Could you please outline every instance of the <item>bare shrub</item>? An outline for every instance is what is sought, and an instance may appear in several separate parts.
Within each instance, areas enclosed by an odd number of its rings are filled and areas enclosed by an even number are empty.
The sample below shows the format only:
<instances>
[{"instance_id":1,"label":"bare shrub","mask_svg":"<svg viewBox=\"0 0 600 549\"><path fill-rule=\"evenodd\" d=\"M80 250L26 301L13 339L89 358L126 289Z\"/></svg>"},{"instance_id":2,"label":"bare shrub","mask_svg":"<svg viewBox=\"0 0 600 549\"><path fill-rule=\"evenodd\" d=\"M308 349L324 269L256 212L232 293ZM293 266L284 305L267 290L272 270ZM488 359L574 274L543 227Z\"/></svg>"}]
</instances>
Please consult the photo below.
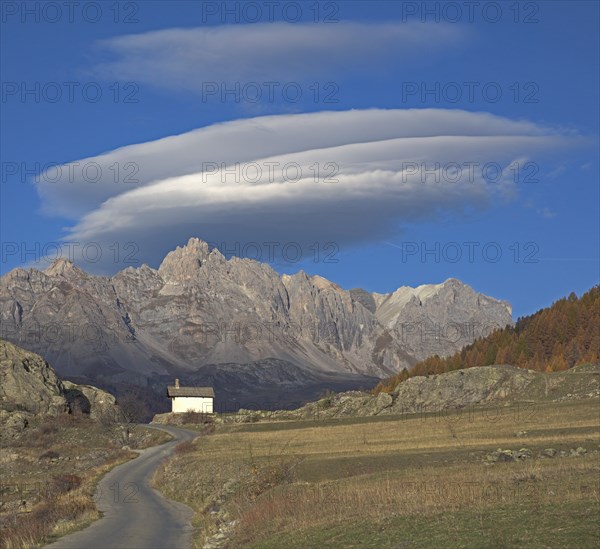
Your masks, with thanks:
<instances>
[{"instance_id":1,"label":"bare shrub","mask_svg":"<svg viewBox=\"0 0 600 549\"><path fill-rule=\"evenodd\" d=\"M106 431L115 443L120 446L126 445L132 447L137 447L137 425L142 420L143 414L143 406L132 396L126 395L119 398L118 406L114 407L113 406L102 408L96 412L96 418L100 425L104 427Z\"/></svg>"},{"instance_id":2,"label":"bare shrub","mask_svg":"<svg viewBox=\"0 0 600 549\"><path fill-rule=\"evenodd\" d=\"M249 458L248 463L250 470L250 479L247 485L247 490L246 495L253 499L273 488L279 485L293 482L296 467L304 460L303 456L288 454L290 441L287 441L282 447L277 454L268 456L263 460L256 459L250 446L249 451Z\"/></svg>"},{"instance_id":3,"label":"bare shrub","mask_svg":"<svg viewBox=\"0 0 600 549\"><path fill-rule=\"evenodd\" d=\"M60 428L56 425L52 423L48 422L43 422L39 427L39 431L42 435L46 436L58 433L59 429Z\"/></svg>"},{"instance_id":4,"label":"bare shrub","mask_svg":"<svg viewBox=\"0 0 600 549\"><path fill-rule=\"evenodd\" d=\"M53 493L57 494L61 494L69 492L79 487L82 482L82 478L77 475L65 473L65 474L56 475L52 477L51 485Z\"/></svg>"},{"instance_id":5,"label":"bare shrub","mask_svg":"<svg viewBox=\"0 0 600 549\"><path fill-rule=\"evenodd\" d=\"M214 419L212 415L204 412L200 412L194 411L190 409L183 414L182 415L182 424L209 424L214 423Z\"/></svg>"},{"instance_id":6,"label":"bare shrub","mask_svg":"<svg viewBox=\"0 0 600 549\"><path fill-rule=\"evenodd\" d=\"M212 422L204 425L201 431L202 436L203 435L211 435L215 433L216 431L216 425Z\"/></svg>"},{"instance_id":7,"label":"bare shrub","mask_svg":"<svg viewBox=\"0 0 600 549\"><path fill-rule=\"evenodd\" d=\"M74 474L61 474L55 476L46 484L46 488L36 493L40 500L36 503L28 500L27 504L34 503L30 512L24 512L20 509L3 516L2 527L2 534L0 538L0 549L26 549L32 547L36 547L52 533L55 525L60 521L69 521L79 519L86 512L93 513L95 508L93 502L89 496L89 485L84 487L84 479ZM23 506L27 503L23 500Z\"/></svg>"},{"instance_id":8,"label":"bare shrub","mask_svg":"<svg viewBox=\"0 0 600 549\"><path fill-rule=\"evenodd\" d=\"M195 450L195 448L191 441L183 441L176 446L174 450L176 454L182 454L191 452Z\"/></svg>"}]
</instances>

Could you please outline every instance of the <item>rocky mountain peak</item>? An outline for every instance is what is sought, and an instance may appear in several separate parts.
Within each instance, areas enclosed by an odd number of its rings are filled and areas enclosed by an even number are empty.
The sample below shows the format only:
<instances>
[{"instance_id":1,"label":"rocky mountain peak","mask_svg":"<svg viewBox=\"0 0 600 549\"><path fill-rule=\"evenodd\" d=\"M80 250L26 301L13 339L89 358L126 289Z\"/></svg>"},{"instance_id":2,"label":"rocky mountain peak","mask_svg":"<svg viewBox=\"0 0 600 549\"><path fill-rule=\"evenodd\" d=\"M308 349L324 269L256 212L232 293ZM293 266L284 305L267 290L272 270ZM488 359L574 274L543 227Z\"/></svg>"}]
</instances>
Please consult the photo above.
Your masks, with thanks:
<instances>
[{"instance_id":1,"label":"rocky mountain peak","mask_svg":"<svg viewBox=\"0 0 600 549\"><path fill-rule=\"evenodd\" d=\"M218 248L213 248L209 255L209 259L213 260L217 262L226 262L227 260L223 254L222 254Z\"/></svg>"},{"instance_id":2,"label":"rocky mountain peak","mask_svg":"<svg viewBox=\"0 0 600 549\"><path fill-rule=\"evenodd\" d=\"M342 290L338 285L319 275L315 275L311 277L312 284L320 290L325 290L330 289L336 291Z\"/></svg>"},{"instance_id":3,"label":"rocky mountain peak","mask_svg":"<svg viewBox=\"0 0 600 549\"><path fill-rule=\"evenodd\" d=\"M53 277L54 276L62 276L69 277L78 276L85 277L88 275L83 271L75 266L73 262L66 258L61 257L55 260L48 268L43 271L46 275Z\"/></svg>"},{"instance_id":4,"label":"rocky mountain peak","mask_svg":"<svg viewBox=\"0 0 600 549\"><path fill-rule=\"evenodd\" d=\"M460 349L477 337L487 335L487 331L494 327L500 328L513 323L511 306L507 303L479 293L469 286L454 278L450 278L439 284L426 284L413 288L406 285L387 295L374 294L375 307L375 315L381 324L396 334L409 354L421 360L434 354L444 356Z\"/></svg>"},{"instance_id":5,"label":"rocky mountain peak","mask_svg":"<svg viewBox=\"0 0 600 549\"><path fill-rule=\"evenodd\" d=\"M73 268L74 264L69 259L60 257L52 262L52 264L44 271L55 273L59 271L64 271L62 270Z\"/></svg>"},{"instance_id":6,"label":"rocky mountain peak","mask_svg":"<svg viewBox=\"0 0 600 549\"><path fill-rule=\"evenodd\" d=\"M182 248L178 247L175 249L180 249L185 251L189 253L200 252L205 254L208 253L209 248L208 243L199 238L195 237L191 237L186 244Z\"/></svg>"},{"instance_id":7,"label":"rocky mountain peak","mask_svg":"<svg viewBox=\"0 0 600 549\"><path fill-rule=\"evenodd\" d=\"M165 281L172 282L178 281L181 282L196 278L198 272L207 260L210 254L209 247L207 243L198 238L190 238L187 244L182 247L178 247L167 254L159 267L158 271L160 275Z\"/></svg>"},{"instance_id":8,"label":"rocky mountain peak","mask_svg":"<svg viewBox=\"0 0 600 549\"><path fill-rule=\"evenodd\" d=\"M482 335L480 327L513 324L508 304L486 296L453 278L439 284L426 284L415 288L404 286L389 294L375 294L356 288L349 291L320 276L301 272L279 275L269 264L234 256L229 260L201 239L191 238L186 244L168 253L157 271L147 266L127 268L110 278L87 275L67 260L56 261L44 274L34 269L6 275L0 279L0 315L7 338L45 356L65 375L83 375L93 383L100 378L116 384L125 380L139 386L153 384L156 377L175 371L195 372L224 363L240 364L240 379L245 379L243 364L255 364L258 372L266 359L282 360L309 374L306 384L317 374L347 380L354 375L384 377L433 354L447 356ZM47 325L66 327L59 338L28 337ZM222 388L228 390L236 384L232 377ZM266 384L274 381L261 374Z\"/></svg>"}]
</instances>

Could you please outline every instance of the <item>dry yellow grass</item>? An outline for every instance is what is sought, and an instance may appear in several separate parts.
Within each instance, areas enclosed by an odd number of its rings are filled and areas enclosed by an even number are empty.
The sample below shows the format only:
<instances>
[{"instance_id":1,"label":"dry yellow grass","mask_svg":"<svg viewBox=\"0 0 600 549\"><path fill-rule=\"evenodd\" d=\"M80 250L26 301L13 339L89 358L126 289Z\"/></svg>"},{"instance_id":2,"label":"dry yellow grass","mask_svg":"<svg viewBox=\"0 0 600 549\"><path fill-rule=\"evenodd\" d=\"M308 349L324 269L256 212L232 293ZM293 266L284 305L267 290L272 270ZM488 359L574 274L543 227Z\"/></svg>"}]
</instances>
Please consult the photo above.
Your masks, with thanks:
<instances>
[{"instance_id":1,"label":"dry yellow grass","mask_svg":"<svg viewBox=\"0 0 600 549\"><path fill-rule=\"evenodd\" d=\"M566 503L588 497L599 498L599 484L593 480L600 473L596 457L585 456L574 467L572 462L567 465L563 460L546 460L542 462L507 463L485 468L478 464L440 468L436 467L411 468L404 472L395 471L380 475L357 476L335 481L285 485L253 500L242 493L232 501L236 516L241 519L240 539L254 539L265 533L265 527L274 531L273 525L278 525L277 530L293 531L336 522L369 519L377 520L396 515L427 515L469 508L475 509L513 503L527 498L529 504L538 506L557 502Z\"/></svg>"},{"instance_id":2,"label":"dry yellow grass","mask_svg":"<svg viewBox=\"0 0 600 549\"><path fill-rule=\"evenodd\" d=\"M483 510L525 504L533 508L599 499L599 404L597 400L485 410L457 417L433 415L392 418L380 418L223 425L214 435L200 438L191 451L173 458L156 476L156 484L169 496L196 507L197 547L201 547L204 537L215 531L217 522L237 521L233 547L260 546L273 536L290 535L319 527L365 521L375 523L398 516L414 517L416 521L426 516L461 511L479 513ZM488 464L484 459L486 454L500 447L515 450L525 447L532 449L533 458L517 462ZM588 452L580 457L539 458L540 452L549 447L566 450L581 446Z\"/></svg>"}]
</instances>

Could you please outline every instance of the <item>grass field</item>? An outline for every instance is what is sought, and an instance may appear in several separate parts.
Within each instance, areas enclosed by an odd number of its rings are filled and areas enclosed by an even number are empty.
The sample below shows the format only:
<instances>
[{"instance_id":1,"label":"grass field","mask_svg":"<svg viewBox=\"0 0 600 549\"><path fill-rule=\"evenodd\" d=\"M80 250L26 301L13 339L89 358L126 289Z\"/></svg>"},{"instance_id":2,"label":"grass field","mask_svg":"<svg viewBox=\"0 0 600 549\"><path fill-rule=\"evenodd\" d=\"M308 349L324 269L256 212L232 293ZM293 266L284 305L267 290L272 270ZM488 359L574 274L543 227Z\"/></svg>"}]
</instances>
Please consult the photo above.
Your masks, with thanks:
<instances>
[{"instance_id":1,"label":"grass field","mask_svg":"<svg viewBox=\"0 0 600 549\"><path fill-rule=\"evenodd\" d=\"M393 548L450 547L598 547L600 510L600 401L591 400L521 405L499 408L472 408L457 415L422 414L413 416L356 418L219 425L214 434L202 436L192 444L184 445L155 475L155 485L168 497L187 503L196 510L196 547L202 547L208 537L214 547L290 548L353 547ZM509 461L492 461L490 454L498 449L523 450L531 457Z\"/></svg>"}]
</instances>

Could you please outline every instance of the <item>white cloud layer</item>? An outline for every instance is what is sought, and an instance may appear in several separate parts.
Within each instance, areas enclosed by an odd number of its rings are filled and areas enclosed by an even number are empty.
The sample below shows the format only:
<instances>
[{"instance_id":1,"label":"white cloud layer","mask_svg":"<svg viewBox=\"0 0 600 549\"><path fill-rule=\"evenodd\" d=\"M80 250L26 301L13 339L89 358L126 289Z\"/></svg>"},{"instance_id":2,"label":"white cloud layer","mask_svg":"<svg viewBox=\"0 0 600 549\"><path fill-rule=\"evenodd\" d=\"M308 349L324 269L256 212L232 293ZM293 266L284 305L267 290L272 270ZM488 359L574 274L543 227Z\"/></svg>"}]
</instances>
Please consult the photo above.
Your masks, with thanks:
<instances>
[{"instance_id":1,"label":"white cloud layer","mask_svg":"<svg viewBox=\"0 0 600 549\"><path fill-rule=\"evenodd\" d=\"M326 111L304 114L265 116L216 124L178 135L120 148L102 155L82 159L50 169L38 178L37 186L47 212L77 219L107 199L169 178L201 172L207 164L231 164L308 151L331 151L329 161L334 161L333 148L356 144L381 144L370 146L369 151L379 150L386 142L401 139L402 150L395 153L400 161L416 156L436 158L438 138L449 137L456 154L466 153L464 138L474 137L474 142L482 144L484 139L506 137L500 153L508 148L518 157L523 143L516 138L523 138L533 146L563 140L559 133L526 121L515 121L485 113L473 113L457 110L431 109L414 109L402 110L370 109L345 111Z\"/></svg>"},{"instance_id":2,"label":"white cloud layer","mask_svg":"<svg viewBox=\"0 0 600 549\"><path fill-rule=\"evenodd\" d=\"M51 182L42 176L37 184L47 210L62 215L75 213L76 224L69 231L68 241L135 242L139 245L139 260L153 264L166 252L194 235L212 242L298 242L307 254L311 243L335 241L340 248L389 236L395 226L431 218L442 212L459 215L468 208L485 208L495 200L505 200L519 190L514 175L527 159L567 145L570 138L557 131L524 121L515 121L483 113L439 109L391 110L376 109L260 117L218 124L177 136L118 149L100 156L78 161L80 166L93 163L101 167L103 178L94 184L80 179ZM114 165L138 165L137 184L114 182Z\"/></svg>"},{"instance_id":3,"label":"white cloud layer","mask_svg":"<svg viewBox=\"0 0 600 549\"><path fill-rule=\"evenodd\" d=\"M204 82L236 82L295 81L326 76L332 79L353 69L363 70L383 66L391 61L415 62L430 52L460 44L467 31L457 25L447 24L426 25L406 22L368 23L341 21L335 24L295 23L279 22L192 28L174 28L112 38L98 42L98 51L111 59L96 65L95 72L99 77L133 81L173 90L201 91Z\"/></svg>"}]
</instances>

